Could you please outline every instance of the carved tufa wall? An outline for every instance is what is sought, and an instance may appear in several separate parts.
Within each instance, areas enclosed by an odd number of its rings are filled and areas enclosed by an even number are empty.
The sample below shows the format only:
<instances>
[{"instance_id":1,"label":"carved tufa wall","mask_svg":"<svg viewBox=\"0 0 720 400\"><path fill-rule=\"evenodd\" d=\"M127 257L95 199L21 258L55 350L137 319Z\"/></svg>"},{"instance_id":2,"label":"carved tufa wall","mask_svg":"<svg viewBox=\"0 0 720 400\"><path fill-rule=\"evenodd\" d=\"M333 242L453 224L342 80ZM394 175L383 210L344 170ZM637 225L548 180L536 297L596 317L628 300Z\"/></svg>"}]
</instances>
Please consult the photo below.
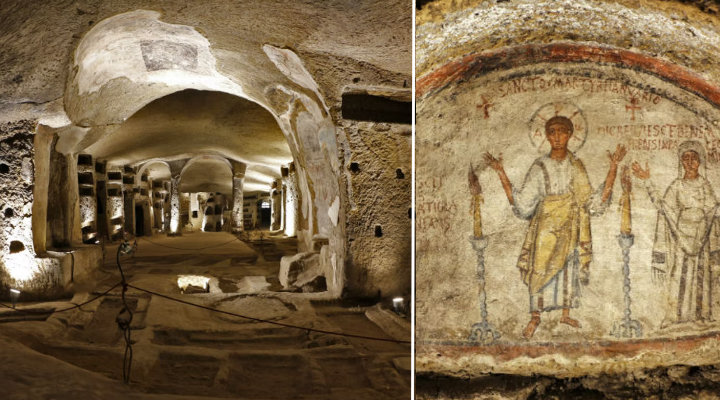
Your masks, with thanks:
<instances>
[{"instance_id":1,"label":"carved tufa wall","mask_svg":"<svg viewBox=\"0 0 720 400\"><path fill-rule=\"evenodd\" d=\"M47 259L43 260L37 259L33 243L31 220L33 200L34 156L33 142L37 122L32 120L22 120L14 122L3 123L0 128L0 184L4 193L0 202L2 217L0 224L0 246L3 250L0 254L0 298L9 299L9 289L20 290L24 299L51 297L60 291L61 273L58 261Z\"/></svg>"}]
</instances>

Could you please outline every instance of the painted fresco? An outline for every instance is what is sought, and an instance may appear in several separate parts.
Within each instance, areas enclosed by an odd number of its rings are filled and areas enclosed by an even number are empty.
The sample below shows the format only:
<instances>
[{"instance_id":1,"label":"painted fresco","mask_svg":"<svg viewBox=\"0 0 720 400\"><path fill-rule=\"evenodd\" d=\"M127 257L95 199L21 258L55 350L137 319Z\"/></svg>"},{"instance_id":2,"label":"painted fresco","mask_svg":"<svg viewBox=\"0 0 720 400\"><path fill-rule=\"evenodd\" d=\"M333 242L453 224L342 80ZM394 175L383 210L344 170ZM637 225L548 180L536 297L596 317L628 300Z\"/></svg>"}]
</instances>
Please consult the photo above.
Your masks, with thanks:
<instances>
[{"instance_id":1,"label":"painted fresco","mask_svg":"<svg viewBox=\"0 0 720 400\"><path fill-rule=\"evenodd\" d=\"M416 274L418 369L441 372L448 367L447 356L456 360L453 374L465 367L488 372L548 372L600 370L599 359L613 359L623 363L660 364L665 353L717 358L716 342L720 331L720 200L715 191L720 190L720 113L710 102L665 78L631 69L585 62L541 63L473 74L421 94L417 102L416 199Z\"/></svg>"}]
</instances>

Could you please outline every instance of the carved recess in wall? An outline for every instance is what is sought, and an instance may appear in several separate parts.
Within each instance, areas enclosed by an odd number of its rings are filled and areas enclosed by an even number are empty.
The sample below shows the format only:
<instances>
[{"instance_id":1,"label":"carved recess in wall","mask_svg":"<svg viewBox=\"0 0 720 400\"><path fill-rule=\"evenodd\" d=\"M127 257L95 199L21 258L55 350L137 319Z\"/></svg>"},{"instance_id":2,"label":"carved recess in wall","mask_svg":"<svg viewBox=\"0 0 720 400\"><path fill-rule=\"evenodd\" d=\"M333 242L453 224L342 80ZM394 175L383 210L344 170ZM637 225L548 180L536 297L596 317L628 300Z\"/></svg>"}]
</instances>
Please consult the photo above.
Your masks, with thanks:
<instances>
[{"instance_id":1,"label":"carved recess in wall","mask_svg":"<svg viewBox=\"0 0 720 400\"><path fill-rule=\"evenodd\" d=\"M471 56L419 79L418 83L416 181L417 315L418 369L457 374L498 372L576 374L600 371L614 361L619 368L662 364L666 360L708 363L720 337L720 200L720 114L715 90L690 73L658 61L609 50L577 47L523 52L525 59L511 52Z\"/></svg>"}]
</instances>

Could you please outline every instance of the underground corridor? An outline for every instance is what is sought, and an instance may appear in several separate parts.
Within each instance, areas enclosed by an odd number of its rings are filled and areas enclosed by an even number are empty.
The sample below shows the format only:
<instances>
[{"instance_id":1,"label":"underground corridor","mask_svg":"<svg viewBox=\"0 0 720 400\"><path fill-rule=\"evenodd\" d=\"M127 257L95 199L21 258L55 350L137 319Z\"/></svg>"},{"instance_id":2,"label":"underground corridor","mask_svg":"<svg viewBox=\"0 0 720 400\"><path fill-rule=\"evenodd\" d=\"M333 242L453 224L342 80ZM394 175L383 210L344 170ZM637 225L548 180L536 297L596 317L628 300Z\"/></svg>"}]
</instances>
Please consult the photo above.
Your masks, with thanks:
<instances>
[{"instance_id":1,"label":"underground corridor","mask_svg":"<svg viewBox=\"0 0 720 400\"><path fill-rule=\"evenodd\" d=\"M386 14L387 6L363 10L363 21L384 26L393 19L392 39L352 44L355 34L366 29L361 20L349 25L347 4L287 6L282 12L260 1L248 10L227 9L225 13L171 1L160 11L94 2L48 17L57 1L29 16L20 3L0 11L26 17L22 26L32 26L47 17L56 21L48 29L75 28L72 39L55 44L67 52L48 66L62 76L29 74L25 84L20 77L12 102L1 105L9 118L0 124L0 170L2 210L0 268L0 380L9 398L96 398L401 399L410 396L410 264L410 5L394 4L395 18ZM334 22L312 28L295 26L299 14ZM42 98L34 80L41 80L56 100L27 102L24 98ZM19 76L41 58L6 63ZM265 23L260 30L240 11L253 13ZM313 41L301 41L314 28ZM54 52L51 47L40 46L38 52ZM240 37L229 27L249 34Z\"/></svg>"}]
</instances>

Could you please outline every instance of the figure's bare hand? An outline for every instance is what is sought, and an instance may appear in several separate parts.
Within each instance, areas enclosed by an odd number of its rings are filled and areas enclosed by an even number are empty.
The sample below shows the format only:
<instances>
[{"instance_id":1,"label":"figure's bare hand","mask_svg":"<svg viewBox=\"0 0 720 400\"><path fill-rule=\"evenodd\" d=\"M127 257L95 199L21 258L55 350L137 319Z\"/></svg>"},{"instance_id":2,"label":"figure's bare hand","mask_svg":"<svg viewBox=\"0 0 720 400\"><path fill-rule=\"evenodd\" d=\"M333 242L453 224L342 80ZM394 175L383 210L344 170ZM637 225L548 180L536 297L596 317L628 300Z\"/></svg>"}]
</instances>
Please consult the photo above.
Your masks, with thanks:
<instances>
[{"instance_id":1,"label":"figure's bare hand","mask_svg":"<svg viewBox=\"0 0 720 400\"><path fill-rule=\"evenodd\" d=\"M624 145L618 144L614 153L607 152L610 159L612 165L616 167L618 166L625 156L627 152L626 148Z\"/></svg>"},{"instance_id":2,"label":"figure's bare hand","mask_svg":"<svg viewBox=\"0 0 720 400\"><path fill-rule=\"evenodd\" d=\"M635 161L632 164L633 175L637 178L644 180L646 180L650 178L650 171L649 166L647 161L646 165L644 170L639 163Z\"/></svg>"},{"instance_id":3,"label":"figure's bare hand","mask_svg":"<svg viewBox=\"0 0 720 400\"><path fill-rule=\"evenodd\" d=\"M624 192L630 193L632 189L632 184L631 177L629 169L627 165L625 165L622 170L621 181L621 186Z\"/></svg>"},{"instance_id":4,"label":"figure's bare hand","mask_svg":"<svg viewBox=\"0 0 720 400\"><path fill-rule=\"evenodd\" d=\"M501 153L497 159L493 155L488 152L487 151L484 155L484 160L488 166L489 166L494 170L499 172L503 170L503 158Z\"/></svg>"}]
</instances>

